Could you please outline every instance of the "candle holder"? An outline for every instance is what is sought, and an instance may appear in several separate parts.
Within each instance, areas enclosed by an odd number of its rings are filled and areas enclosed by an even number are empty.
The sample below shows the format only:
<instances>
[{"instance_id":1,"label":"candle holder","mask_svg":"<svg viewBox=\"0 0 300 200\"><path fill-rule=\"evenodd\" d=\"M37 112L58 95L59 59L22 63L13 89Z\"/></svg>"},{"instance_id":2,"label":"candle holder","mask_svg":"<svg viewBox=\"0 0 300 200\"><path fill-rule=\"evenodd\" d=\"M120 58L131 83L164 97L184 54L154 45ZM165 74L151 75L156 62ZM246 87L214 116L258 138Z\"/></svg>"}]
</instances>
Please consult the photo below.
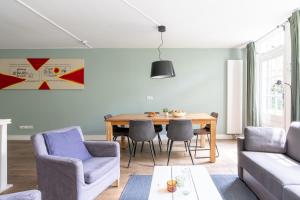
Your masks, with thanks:
<instances>
[{"instance_id":1,"label":"candle holder","mask_svg":"<svg viewBox=\"0 0 300 200\"><path fill-rule=\"evenodd\" d=\"M176 185L177 184L176 180L170 180L168 181L167 182L167 190L170 192L175 192L177 188Z\"/></svg>"}]
</instances>

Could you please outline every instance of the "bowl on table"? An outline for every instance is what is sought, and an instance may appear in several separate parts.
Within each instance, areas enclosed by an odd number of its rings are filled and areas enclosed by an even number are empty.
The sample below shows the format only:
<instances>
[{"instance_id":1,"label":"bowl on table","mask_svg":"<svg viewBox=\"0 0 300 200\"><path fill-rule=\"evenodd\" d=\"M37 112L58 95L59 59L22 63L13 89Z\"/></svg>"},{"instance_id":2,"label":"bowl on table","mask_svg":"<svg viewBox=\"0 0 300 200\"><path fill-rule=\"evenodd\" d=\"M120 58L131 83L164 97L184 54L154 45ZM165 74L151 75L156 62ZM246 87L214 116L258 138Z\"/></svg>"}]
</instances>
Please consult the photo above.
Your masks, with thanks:
<instances>
[{"instance_id":1,"label":"bowl on table","mask_svg":"<svg viewBox=\"0 0 300 200\"><path fill-rule=\"evenodd\" d=\"M157 113L155 112L148 112L147 115L149 117L153 117L157 116Z\"/></svg>"},{"instance_id":2,"label":"bowl on table","mask_svg":"<svg viewBox=\"0 0 300 200\"><path fill-rule=\"evenodd\" d=\"M172 113L173 117L184 117L186 114L186 112L182 111L173 111Z\"/></svg>"}]
</instances>

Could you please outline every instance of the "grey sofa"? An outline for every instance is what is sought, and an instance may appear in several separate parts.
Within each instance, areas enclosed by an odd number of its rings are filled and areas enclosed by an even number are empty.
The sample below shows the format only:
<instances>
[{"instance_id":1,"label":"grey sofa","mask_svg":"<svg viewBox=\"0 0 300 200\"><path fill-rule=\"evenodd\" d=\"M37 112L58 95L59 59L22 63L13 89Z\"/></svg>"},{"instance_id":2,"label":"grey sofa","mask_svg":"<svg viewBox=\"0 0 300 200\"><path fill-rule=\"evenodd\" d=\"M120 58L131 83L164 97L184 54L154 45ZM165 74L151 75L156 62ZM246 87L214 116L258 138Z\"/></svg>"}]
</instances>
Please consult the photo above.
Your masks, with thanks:
<instances>
[{"instance_id":1,"label":"grey sofa","mask_svg":"<svg viewBox=\"0 0 300 200\"><path fill-rule=\"evenodd\" d=\"M120 151L119 144L115 142L99 141L84 141L84 143L90 153L93 157L88 160L82 161L78 159L49 155L47 149L43 135L45 133L57 133L67 131L74 128L78 129L83 140L83 136L80 127L71 127L63 129L55 130L37 134L31 138L34 147L36 160L38 184L38 187L42 194L42 200L91 200L96 198L100 193L113 184L118 185L120 174Z\"/></svg>"},{"instance_id":2,"label":"grey sofa","mask_svg":"<svg viewBox=\"0 0 300 200\"><path fill-rule=\"evenodd\" d=\"M256 194L261 200L300 200L300 126L300 122L293 122L291 125L287 134L282 129L270 128L249 127L244 130L245 138L238 138L238 175Z\"/></svg>"},{"instance_id":3,"label":"grey sofa","mask_svg":"<svg viewBox=\"0 0 300 200\"><path fill-rule=\"evenodd\" d=\"M27 191L26 191L14 193L2 195L0 195L0 200L41 200L41 192L37 190L29 190Z\"/></svg>"}]
</instances>

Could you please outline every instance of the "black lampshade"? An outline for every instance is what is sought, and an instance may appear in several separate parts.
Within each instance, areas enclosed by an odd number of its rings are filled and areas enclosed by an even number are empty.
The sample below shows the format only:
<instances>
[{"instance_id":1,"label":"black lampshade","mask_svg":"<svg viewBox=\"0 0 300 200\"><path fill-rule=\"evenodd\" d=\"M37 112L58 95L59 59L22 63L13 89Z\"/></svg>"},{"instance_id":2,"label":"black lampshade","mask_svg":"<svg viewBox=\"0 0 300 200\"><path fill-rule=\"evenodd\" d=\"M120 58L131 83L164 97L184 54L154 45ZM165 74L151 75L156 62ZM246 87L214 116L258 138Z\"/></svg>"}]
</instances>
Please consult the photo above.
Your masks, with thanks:
<instances>
[{"instance_id":1,"label":"black lampshade","mask_svg":"<svg viewBox=\"0 0 300 200\"><path fill-rule=\"evenodd\" d=\"M167 60L162 60L158 61L152 62L151 74L151 78L158 78L156 79L168 78L175 77L175 73L172 62Z\"/></svg>"}]
</instances>

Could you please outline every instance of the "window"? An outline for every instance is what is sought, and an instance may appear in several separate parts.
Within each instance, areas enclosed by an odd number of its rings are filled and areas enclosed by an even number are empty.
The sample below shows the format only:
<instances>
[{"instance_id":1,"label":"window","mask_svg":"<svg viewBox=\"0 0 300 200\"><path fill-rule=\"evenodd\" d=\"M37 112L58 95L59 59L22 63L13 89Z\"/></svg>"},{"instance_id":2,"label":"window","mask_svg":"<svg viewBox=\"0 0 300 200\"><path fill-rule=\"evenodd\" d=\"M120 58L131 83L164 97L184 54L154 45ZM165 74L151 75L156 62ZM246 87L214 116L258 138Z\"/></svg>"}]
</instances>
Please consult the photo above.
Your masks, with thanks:
<instances>
[{"instance_id":1,"label":"window","mask_svg":"<svg viewBox=\"0 0 300 200\"><path fill-rule=\"evenodd\" d=\"M259 98L259 102L260 126L279 127L284 128L285 124L284 94L284 89L282 85L276 84L278 80L284 81L284 47L283 49L284 41L284 30L278 30L271 35L259 44L257 49L258 51L258 67L259 65L258 73L259 80L258 82Z\"/></svg>"}]
</instances>

